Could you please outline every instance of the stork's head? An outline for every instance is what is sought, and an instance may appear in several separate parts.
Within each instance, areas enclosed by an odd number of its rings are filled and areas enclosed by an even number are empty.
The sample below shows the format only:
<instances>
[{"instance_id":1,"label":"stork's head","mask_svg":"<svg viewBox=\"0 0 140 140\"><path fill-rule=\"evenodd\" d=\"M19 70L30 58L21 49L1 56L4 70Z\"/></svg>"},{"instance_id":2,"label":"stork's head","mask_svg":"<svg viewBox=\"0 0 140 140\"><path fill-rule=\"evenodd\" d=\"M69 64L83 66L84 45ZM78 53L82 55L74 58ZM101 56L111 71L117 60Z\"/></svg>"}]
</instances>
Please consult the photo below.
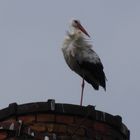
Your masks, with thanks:
<instances>
[{"instance_id":1,"label":"stork's head","mask_svg":"<svg viewBox=\"0 0 140 140\"><path fill-rule=\"evenodd\" d=\"M82 25L81 25L79 20L77 20L73 19L71 25L74 29L79 31L83 33L89 37L91 37L89 35Z\"/></svg>"}]
</instances>

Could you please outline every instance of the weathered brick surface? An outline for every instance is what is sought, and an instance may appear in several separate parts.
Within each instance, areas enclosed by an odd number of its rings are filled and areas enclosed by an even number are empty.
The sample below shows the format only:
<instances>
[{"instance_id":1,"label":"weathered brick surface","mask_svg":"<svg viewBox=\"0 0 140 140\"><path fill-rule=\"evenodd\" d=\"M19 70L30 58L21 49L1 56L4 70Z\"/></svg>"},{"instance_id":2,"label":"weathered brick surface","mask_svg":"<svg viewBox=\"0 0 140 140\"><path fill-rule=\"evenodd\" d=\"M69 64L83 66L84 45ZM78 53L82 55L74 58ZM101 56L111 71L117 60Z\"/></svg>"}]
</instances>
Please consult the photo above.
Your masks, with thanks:
<instances>
[{"instance_id":1,"label":"weathered brick surface","mask_svg":"<svg viewBox=\"0 0 140 140\"><path fill-rule=\"evenodd\" d=\"M65 125L61 124L63 125L59 124L60 125L56 124L55 123L54 131L60 133L66 133L66 125Z\"/></svg>"},{"instance_id":2,"label":"weathered brick surface","mask_svg":"<svg viewBox=\"0 0 140 140\"><path fill-rule=\"evenodd\" d=\"M68 134L73 135L77 135L84 136L85 135L85 131L84 128L83 128L78 125L71 125L67 127L67 130Z\"/></svg>"},{"instance_id":3,"label":"weathered brick surface","mask_svg":"<svg viewBox=\"0 0 140 140\"><path fill-rule=\"evenodd\" d=\"M24 116L20 116L19 115L18 120L22 120L25 124L29 124L35 122L35 115L26 115Z\"/></svg>"},{"instance_id":4,"label":"weathered brick surface","mask_svg":"<svg viewBox=\"0 0 140 140\"><path fill-rule=\"evenodd\" d=\"M62 138L59 136L62 140L64 139L68 140L67 136L64 135L72 136L71 139L72 140L86 140L86 136L88 135L88 136L98 140L102 139L102 135L104 135L104 140L115 140L114 136L117 136L118 134L118 138L121 138L121 135L120 135L108 125L104 123L93 121L89 119L76 116L59 115L49 114L39 114L35 115L26 115L20 116L19 115L18 120L22 120L24 124L30 126L28 127L34 131L41 133L45 132L52 133L57 133L62 135ZM7 138L8 133L4 132L0 132L0 140L3 140ZM8 123L12 122L16 122L17 121L13 118L11 118L4 121L2 121ZM13 138L12 138L13 140L15 139ZM41 136L40 137L41 139Z\"/></svg>"},{"instance_id":5,"label":"weathered brick surface","mask_svg":"<svg viewBox=\"0 0 140 140\"><path fill-rule=\"evenodd\" d=\"M0 133L0 140L3 140L7 138L7 133L2 131Z\"/></svg>"},{"instance_id":6,"label":"weathered brick surface","mask_svg":"<svg viewBox=\"0 0 140 140\"><path fill-rule=\"evenodd\" d=\"M110 134L110 129L109 125L108 125L104 123L98 122L94 122L93 125L93 129L97 131L99 131L105 134Z\"/></svg>"},{"instance_id":7,"label":"weathered brick surface","mask_svg":"<svg viewBox=\"0 0 140 140\"><path fill-rule=\"evenodd\" d=\"M49 132L58 133L66 133L66 125L60 124L47 124L46 127L47 125L47 129Z\"/></svg>"},{"instance_id":8,"label":"weathered brick surface","mask_svg":"<svg viewBox=\"0 0 140 140\"><path fill-rule=\"evenodd\" d=\"M76 120L74 122L78 125L83 125L87 127L91 127L89 128L93 127L93 125L94 121L89 119L76 116L74 120Z\"/></svg>"},{"instance_id":9,"label":"weathered brick surface","mask_svg":"<svg viewBox=\"0 0 140 140\"><path fill-rule=\"evenodd\" d=\"M11 110L11 117L8 112L9 117L3 118L3 116L5 116L8 111L8 109L4 109L4 114L0 119L1 119L0 124L0 140L15 140L22 139L20 138L25 135L26 139L33 137L37 140L44 140L44 136L47 135L50 139L51 140L56 138L59 140L114 140L130 140L129 137L129 132L127 128L123 125L120 118L116 119L117 118L109 114L99 111L95 111L95 109L92 111L89 107L87 111L85 107L81 107L70 105L64 105L59 104L58 106L52 102L51 101L48 103L38 103L26 104L24 110L24 106L23 104L21 108L16 109L17 106L13 106L11 109L15 111L15 115L13 114ZM122 127L120 128L122 125L125 131L122 131ZM76 113L79 109L81 112ZM22 120L22 123L19 122L19 120ZM89 115L86 113L90 112L90 114ZM21 136L21 137L16 137L17 136ZM5 127L2 126L5 125ZM29 110L28 108L29 105ZM56 108L56 113L55 111Z\"/></svg>"},{"instance_id":10,"label":"weathered brick surface","mask_svg":"<svg viewBox=\"0 0 140 140\"><path fill-rule=\"evenodd\" d=\"M2 122L7 123L16 122L16 118L14 117L10 118L9 118L5 120L1 121Z\"/></svg>"},{"instance_id":11,"label":"weathered brick surface","mask_svg":"<svg viewBox=\"0 0 140 140\"><path fill-rule=\"evenodd\" d=\"M46 124L46 130L51 133L54 131L54 124Z\"/></svg>"},{"instance_id":12,"label":"weathered brick surface","mask_svg":"<svg viewBox=\"0 0 140 140\"><path fill-rule=\"evenodd\" d=\"M55 115L53 114L37 114L37 121L40 122L55 122Z\"/></svg>"},{"instance_id":13,"label":"weathered brick surface","mask_svg":"<svg viewBox=\"0 0 140 140\"><path fill-rule=\"evenodd\" d=\"M31 129L39 132L43 132L46 131L46 127L45 124L41 123L35 123L29 127L31 128Z\"/></svg>"},{"instance_id":14,"label":"weathered brick surface","mask_svg":"<svg viewBox=\"0 0 140 140\"><path fill-rule=\"evenodd\" d=\"M56 122L59 123L72 124L74 123L74 117L73 116L61 115L56 115Z\"/></svg>"}]
</instances>

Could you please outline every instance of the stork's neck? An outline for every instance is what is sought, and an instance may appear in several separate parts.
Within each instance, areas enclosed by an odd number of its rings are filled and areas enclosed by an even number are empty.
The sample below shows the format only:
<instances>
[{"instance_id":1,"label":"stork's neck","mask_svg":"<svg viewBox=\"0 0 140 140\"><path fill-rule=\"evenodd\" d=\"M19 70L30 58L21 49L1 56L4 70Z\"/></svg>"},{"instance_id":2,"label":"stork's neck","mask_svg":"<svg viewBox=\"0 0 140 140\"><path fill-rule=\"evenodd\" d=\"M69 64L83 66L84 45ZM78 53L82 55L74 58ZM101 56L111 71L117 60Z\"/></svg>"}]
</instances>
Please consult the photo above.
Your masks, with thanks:
<instances>
[{"instance_id":1,"label":"stork's neck","mask_svg":"<svg viewBox=\"0 0 140 140\"><path fill-rule=\"evenodd\" d=\"M84 36L82 32L78 29L76 28L72 28L69 33L69 30L67 33L69 39L73 42L74 42L82 38L84 41Z\"/></svg>"}]
</instances>

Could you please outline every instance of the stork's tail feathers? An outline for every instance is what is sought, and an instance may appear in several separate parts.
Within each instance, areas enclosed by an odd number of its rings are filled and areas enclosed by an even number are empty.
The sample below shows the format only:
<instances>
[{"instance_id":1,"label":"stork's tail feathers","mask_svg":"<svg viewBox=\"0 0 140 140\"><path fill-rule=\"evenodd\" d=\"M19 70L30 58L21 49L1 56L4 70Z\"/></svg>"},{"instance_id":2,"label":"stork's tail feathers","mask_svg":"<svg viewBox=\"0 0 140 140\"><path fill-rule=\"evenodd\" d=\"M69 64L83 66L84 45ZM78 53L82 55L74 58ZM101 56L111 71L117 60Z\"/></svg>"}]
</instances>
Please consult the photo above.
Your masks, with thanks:
<instances>
[{"instance_id":1,"label":"stork's tail feathers","mask_svg":"<svg viewBox=\"0 0 140 140\"><path fill-rule=\"evenodd\" d=\"M91 84L92 86L95 90L99 90L99 85L98 85L94 83Z\"/></svg>"},{"instance_id":2,"label":"stork's tail feathers","mask_svg":"<svg viewBox=\"0 0 140 140\"><path fill-rule=\"evenodd\" d=\"M102 87L103 87L103 88L106 92L106 83L105 82L100 84L98 84L92 82L91 84L92 86L95 90L99 90L99 85Z\"/></svg>"}]
</instances>

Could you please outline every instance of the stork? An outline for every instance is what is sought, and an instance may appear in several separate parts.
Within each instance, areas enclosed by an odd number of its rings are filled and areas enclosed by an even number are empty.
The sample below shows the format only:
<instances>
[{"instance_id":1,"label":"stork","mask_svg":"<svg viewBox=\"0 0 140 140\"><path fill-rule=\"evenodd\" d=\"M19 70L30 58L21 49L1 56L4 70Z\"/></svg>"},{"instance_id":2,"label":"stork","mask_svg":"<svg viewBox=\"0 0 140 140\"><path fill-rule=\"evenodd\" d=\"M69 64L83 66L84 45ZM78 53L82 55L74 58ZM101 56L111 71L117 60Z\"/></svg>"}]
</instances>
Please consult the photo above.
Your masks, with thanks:
<instances>
[{"instance_id":1,"label":"stork","mask_svg":"<svg viewBox=\"0 0 140 140\"><path fill-rule=\"evenodd\" d=\"M82 77L82 85L80 105L82 106L83 99L83 95L85 83L84 81L86 81L90 84L92 85L95 90L99 90L99 86L103 87L105 91L106 89L106 78L105 74L103 70L103 65L99 57L96 52L92 49L92 45L89 42L90 35L87 32L82 25L81 25L79 20L74 20L76 19L72 20L70 27L70 31L67 31L67 35L63 42L62 51L66 62L72 71L74 71L79 75Z\"/></svg>"}]
</instances>

